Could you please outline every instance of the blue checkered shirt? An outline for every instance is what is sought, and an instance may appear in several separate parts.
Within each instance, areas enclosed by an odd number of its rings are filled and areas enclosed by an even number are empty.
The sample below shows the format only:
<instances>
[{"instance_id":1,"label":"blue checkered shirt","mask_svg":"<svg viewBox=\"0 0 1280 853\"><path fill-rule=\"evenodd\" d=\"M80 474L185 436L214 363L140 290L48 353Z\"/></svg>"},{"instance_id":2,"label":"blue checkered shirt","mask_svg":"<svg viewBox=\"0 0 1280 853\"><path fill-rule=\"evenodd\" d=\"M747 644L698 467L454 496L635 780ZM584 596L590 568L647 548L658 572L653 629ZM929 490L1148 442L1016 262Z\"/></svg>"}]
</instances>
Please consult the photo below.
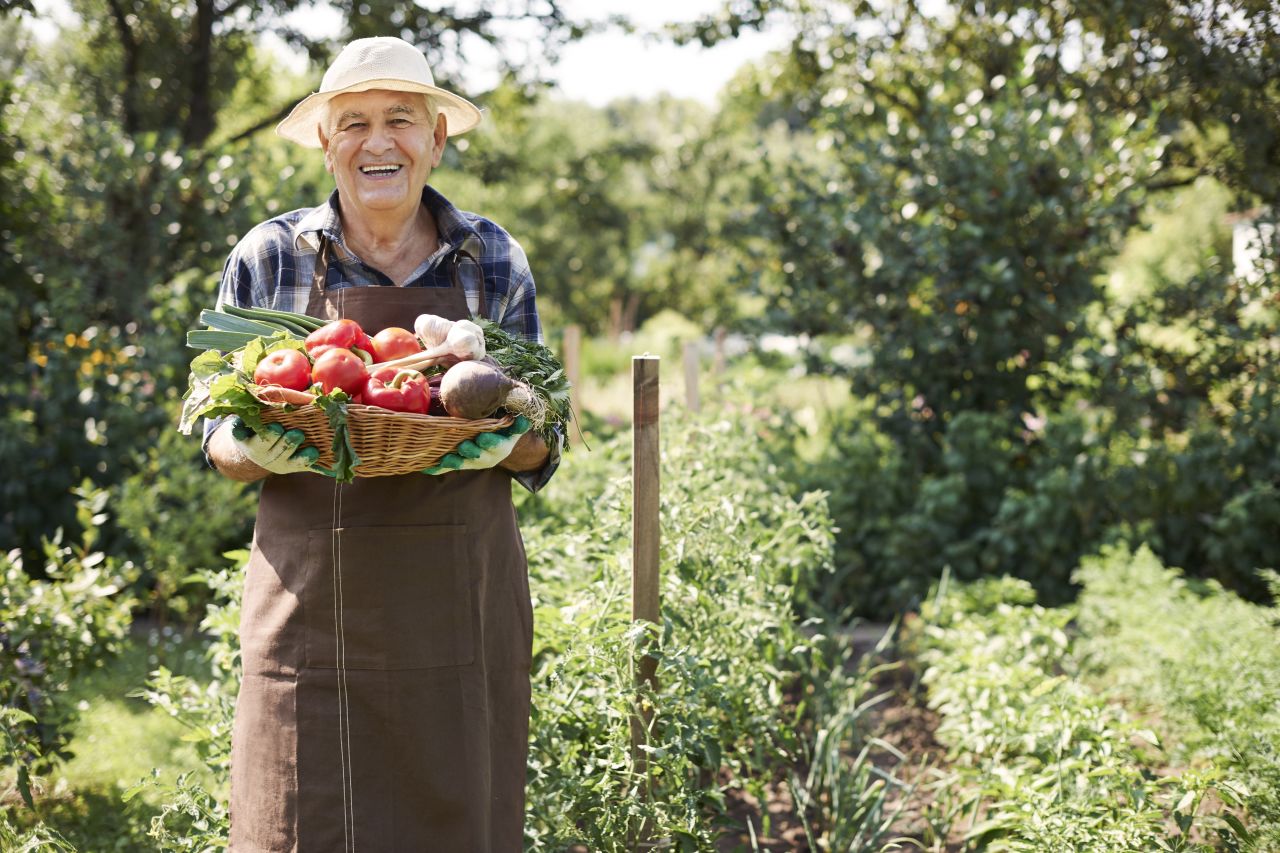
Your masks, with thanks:
<instances>
[{"instance_id":1,"label":"blue checkered shirt","mask_svg":"<svg viewBox=\"0 0 1280 853\"><path fill-rule=\"evenodd\" d=\"M217 303L306 313L322 235L330 240L329 288L395 285L383 272L366 265L346 246L339 216L339 197L336 189L322 206L295 210L257 225L234 248L225 264ZM405 286L452 287L451 265L444 261L457 249L474 257L484 275L485 315L511 334L532 341L543 341L535 300L535 285L523 248L500 226L481 216L457 209L441 193L426 185L421 199L436 220L440 247L409 276ZM514 475L531 492L541 490L558 466L564 438L559 435L547 464L541 470ZM464 260L457 270L471 313L478 313L482 282L473 263ZM206 422L205 444L217 422Z\"/></svg>"}]
</instances>

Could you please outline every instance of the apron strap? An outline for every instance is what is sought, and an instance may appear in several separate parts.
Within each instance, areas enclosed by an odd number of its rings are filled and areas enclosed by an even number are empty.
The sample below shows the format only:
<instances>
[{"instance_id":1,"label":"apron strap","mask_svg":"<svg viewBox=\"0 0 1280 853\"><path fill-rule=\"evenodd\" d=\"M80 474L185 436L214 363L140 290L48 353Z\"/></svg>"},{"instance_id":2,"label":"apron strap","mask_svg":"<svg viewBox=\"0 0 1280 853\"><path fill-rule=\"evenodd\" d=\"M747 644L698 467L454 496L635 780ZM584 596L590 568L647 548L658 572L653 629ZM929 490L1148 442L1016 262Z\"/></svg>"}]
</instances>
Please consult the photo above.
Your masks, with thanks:
<instances>
[{"instance_id":1,"label":"apron strap","mask_svg":"<svg viewBox=\"0 0 1280 853\"><path fill-rule=\"evenodd\" d=\"M464 259L470 262L476 267L480 281L480 288L478 306L478 315L488 320L487 311L488 290L482 266L472 254L463 249L456 249L449 258L452 286L465 292L460 278L460 268ZM312 280L310 299L312 304L318 305L323 299L327 283L327 275L331 251L331 243L328 237L322 233Z\"/></svg>"},{"instance_id":2,"label":"apron strap","mask_svg":"<svg viewBox=\"0 0 1280 853\"><path fill-rule=\"evenodd\" d=\"M310 305L319 305L323 300L327 282L327 274L331 250L330 241L327 235L321 234L319 247L312 280L310 299Z\"/></svg>"},{"instance_id":3,"label":"apron strap","mask_svg":"<svg viewBox=\"0 0 1280 853\"><path fill-rule=\"evenodd\" d=\"M472 254L463 249L456 249L450 257L451 268L450 273L453 287L463 290L459 272L463 258L469 261L476 267L480 281L480 288L478 306L478 315L482 318L487 319L487 286L482 265Z\"/></svg>"}]
</instances>

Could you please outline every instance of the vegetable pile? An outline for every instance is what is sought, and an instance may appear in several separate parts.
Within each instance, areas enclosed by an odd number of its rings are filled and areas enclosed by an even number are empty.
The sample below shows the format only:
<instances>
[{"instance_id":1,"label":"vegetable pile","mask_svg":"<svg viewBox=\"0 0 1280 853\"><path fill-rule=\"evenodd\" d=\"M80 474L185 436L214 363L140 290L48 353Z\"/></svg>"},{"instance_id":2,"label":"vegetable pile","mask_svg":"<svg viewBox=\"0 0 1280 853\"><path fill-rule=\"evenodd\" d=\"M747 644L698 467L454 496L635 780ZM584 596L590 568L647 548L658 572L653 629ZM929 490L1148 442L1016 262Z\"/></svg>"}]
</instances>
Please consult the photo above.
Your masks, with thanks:
<instances>
[{"instance_id":1,"label":"vegetable pile","mask_svg":"<svg viewBox=\"0 0 1280 853\"><path fill-rule=\"evenodd\" d=\"M478 419L506 413L528 417L534 431L550 443L571 417L570 386L562 366L546 346L514 337L489 320L448 320L428 313L418 317L413 331L397 327L386 328L370 338L353 319L326 322L306 315L260 308L226 306L201 312L200 320L207 328L188 332L187 346L205 351L193 359L179 429L188 435L201 417L240 416L251 429L263 430L262 411L268 407L294 408L315 405L325 413L334 431L332 474L341 481L350 481L358 462L346 428L349 405L360 405L420 415Z\"/></svg>"}]
</instances>

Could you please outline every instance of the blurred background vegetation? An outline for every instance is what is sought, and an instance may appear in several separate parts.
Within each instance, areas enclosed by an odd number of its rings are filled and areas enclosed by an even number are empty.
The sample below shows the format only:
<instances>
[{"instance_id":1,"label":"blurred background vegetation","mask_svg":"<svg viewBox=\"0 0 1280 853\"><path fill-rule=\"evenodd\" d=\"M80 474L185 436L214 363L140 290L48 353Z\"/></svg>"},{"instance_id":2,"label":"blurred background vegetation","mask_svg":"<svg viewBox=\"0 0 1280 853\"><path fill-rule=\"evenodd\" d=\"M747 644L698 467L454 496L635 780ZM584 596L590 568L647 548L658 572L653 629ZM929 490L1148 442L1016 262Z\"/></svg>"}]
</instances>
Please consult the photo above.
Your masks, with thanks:
<instances>
[{"instance_id":1,"label":"blurred background vegetation","mask_svg":"<svg viewBox=\"0 0 1280 853\"><path fill-rule=\"evenodd\" d=\"M479 48L508 59L496 89L465 92L489 110L485 128L455 142L437 183L449 197L506 225L532 257L549 339L570 323L614 344L655 317L681 317L685 335L726 327L750 345L779 332L798 344L797 372L839 378L850 394L824 406L800 479L829 491L840 532L837 576L811 592L828 607L883 617L912 604L944 566L961 578L1013 572L1060 600L1079 556L1115 539L1141 539L1168 562L1258 596L1256 569L1277 564L1280 473L1276 405L1276 273L1267 256L1237 271L1242 241L1270 220L1280 185L1280 38L1273 4L1057 3L752 0L657 33L678 43L715 44L760 27L786 27L791 43L740 70L713 106L659 95L597 107L558 98L549 85L562 46L618 21L576 20L547 0L431 7L397 0L334 4L341 27L320 41L285 24L294 0L74 1L50 40L33 36L37 10L20 1L0 17L0 173L4 180L1 341L15 370L0 377L0 462L13 473L0 486L0 541L37 564L43 538L78 535L75 489L87 484L113 496L103 547L140 567L140 596L153 607L185 610L179 579L247 541L253 496L202 472L197 448L171 431L188 361L182 334L212 297L225 252L247 228L270 215L321 201L331 185L320 164L270 132L347 37L394 31L422 46L447 83ZM261 41L266 34L311 58L311 70L294 73Z\"/></svg>"},{"instance_id":2,"label":"blurred background vegetation","mask_svg":"<svg viewBox=\"0 0 1280 853\"><path fill-rule=\"evenodd\" d=\"M257 221L323 200L332 185L319 160L274 137L272 125L314 86L327 62L350 37L395 33L422 46L440 78L487 109L485 126L454 143L433 182L458 205L498 220L527 248L550 344L572 323L586 332L580 405L588 438L625 428L625 393L617 379L632 352L678 353L680 343L728 330L736 417L761 419L774 461L758 475L788 493L824 490L837 531L832 568L795 578L797 610L887 620L915 607L943 572L960 581L1007 574L1027 580L1047 605L1073 598L1072 570L1102 546L1143 546L1194 583L1210 579L1255 601L1267 599L1260 569L1280 566L1280 285L1274 239L1280 189L1280 14L1271 0L1211 3L976 0L735 0L707 17L651 33L679 44L715 45L759 29L783 28L790 43L738 71L713 105L656 94L598 106L563 99L550 85L560 50L589 33L628 21L576 19L554 0L463 3L338 0L335 31L320 40L286 23L297 0L71 0L64 16L21 0L0 7L0 348L14 369L0 380L0 537L11 578L95 572L95 582L156 625L194 626L204 611L209 589L186 581L250 539L255 494L205 471L197 442L173 431L190 356L182 337L213 296L226 252ZM480 50L502 58L499 84L487 91L465 90L463 69ZM95 640L123 634L119 615L71 598L61 608L94 614ZM302 73L264 46L267 35L310 59ZM523 504L533 517L555 516L555 488ZM67 678L88 660L71 636L64 652ZM20 665L5 684L11 695L37 688ZM54 755L63 739L51 729L38 747Z\"/></svg>"}]
</instances>

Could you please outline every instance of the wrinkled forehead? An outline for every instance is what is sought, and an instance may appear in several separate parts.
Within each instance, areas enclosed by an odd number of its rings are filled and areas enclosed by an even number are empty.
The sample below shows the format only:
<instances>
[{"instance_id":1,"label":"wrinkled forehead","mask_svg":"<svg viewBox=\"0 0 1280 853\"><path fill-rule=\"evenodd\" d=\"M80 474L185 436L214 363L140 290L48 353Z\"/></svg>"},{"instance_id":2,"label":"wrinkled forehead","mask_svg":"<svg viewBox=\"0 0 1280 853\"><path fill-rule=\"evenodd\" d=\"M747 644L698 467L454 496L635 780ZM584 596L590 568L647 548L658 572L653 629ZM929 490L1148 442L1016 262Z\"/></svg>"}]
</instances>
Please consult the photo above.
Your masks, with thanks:
<instances>
[{"instance_id":1,"label":"wrinkled forehead","mask_svg":"<svg viewBox=\"0 0 1280 853\"><path fill-rule=\"evenodd\" d=\"M426 94L388 90L370 90L363 92L346 93L333 97L328 104L328 124L331 126L345 118L364 117L395 114L420 115L430 116L433 112L431 100Z\"/></svg>"}]
</instances>

